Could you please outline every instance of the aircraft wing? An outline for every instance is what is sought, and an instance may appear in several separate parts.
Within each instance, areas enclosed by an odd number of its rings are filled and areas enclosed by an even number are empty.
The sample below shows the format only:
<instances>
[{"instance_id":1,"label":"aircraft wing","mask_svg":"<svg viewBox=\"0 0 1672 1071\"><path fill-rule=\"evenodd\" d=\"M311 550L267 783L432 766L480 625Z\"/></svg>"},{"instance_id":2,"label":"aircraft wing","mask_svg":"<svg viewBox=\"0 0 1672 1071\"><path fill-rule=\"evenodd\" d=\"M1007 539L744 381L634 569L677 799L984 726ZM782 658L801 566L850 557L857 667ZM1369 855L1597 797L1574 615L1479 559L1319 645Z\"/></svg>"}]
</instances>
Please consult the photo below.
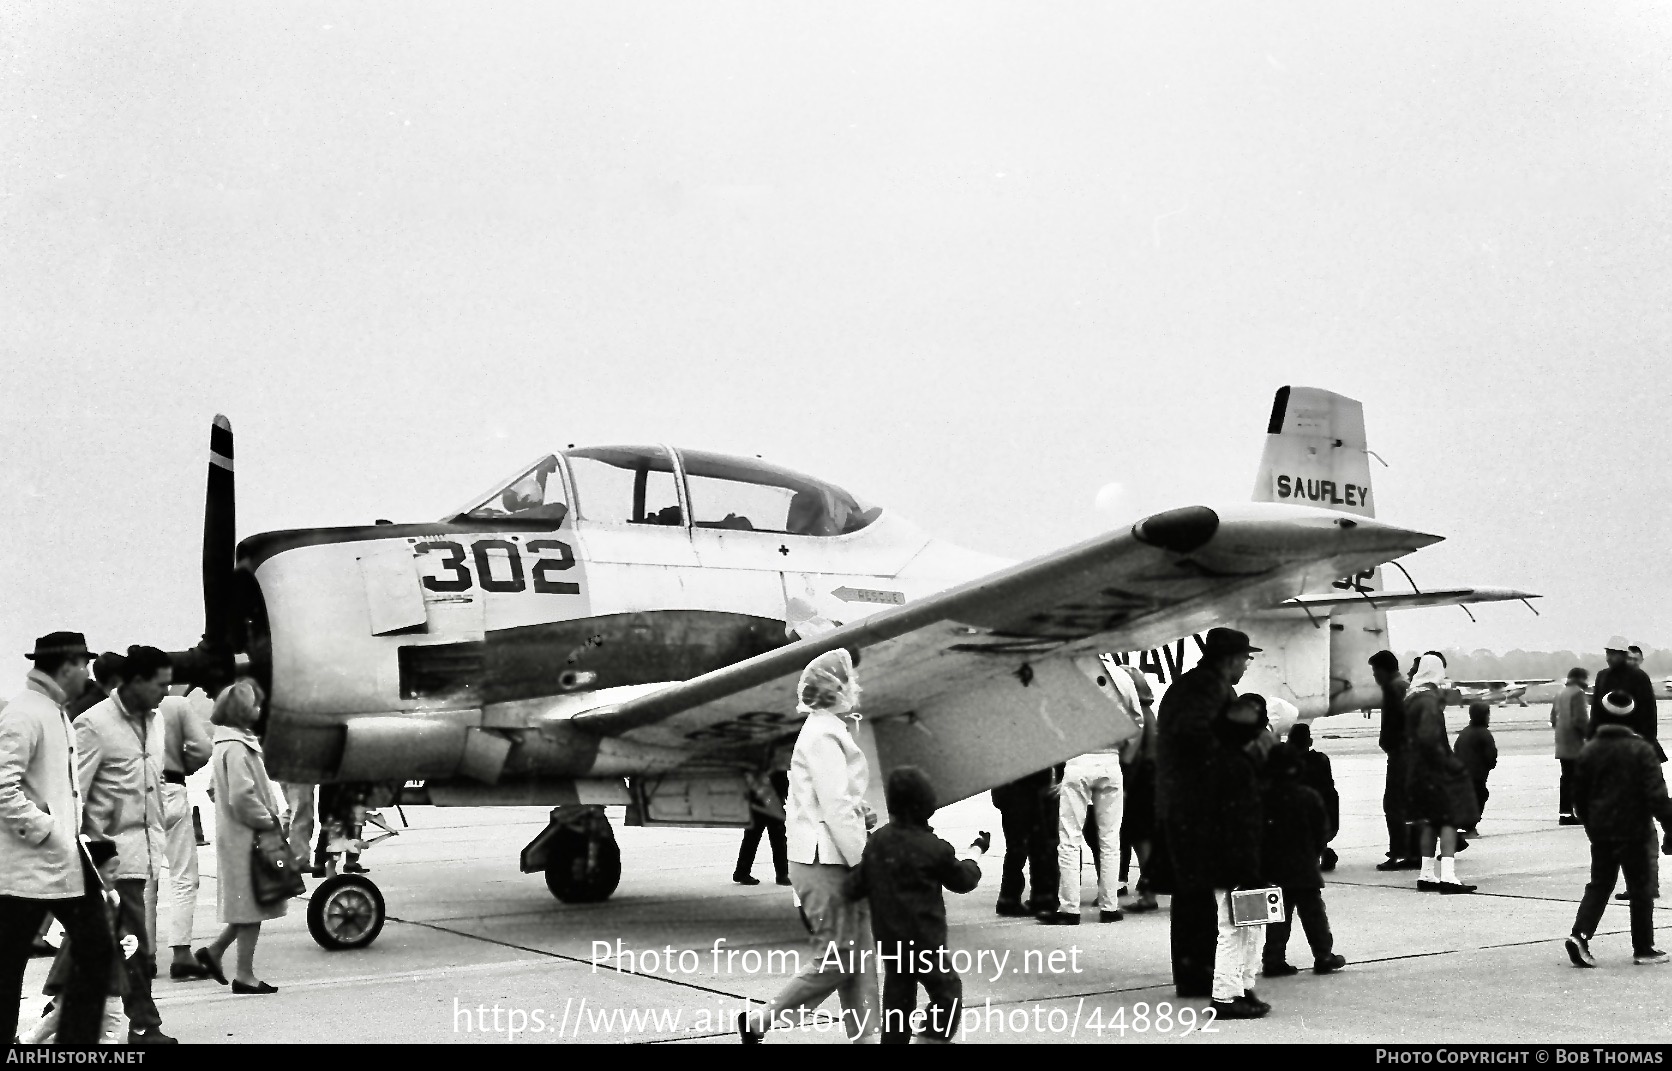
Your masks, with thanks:
<instances>
[{"instance_id":1,"label":"aircraft wing","mask_svg":"<svg viewBox=\"0 0 1672 1071\"><path fill-rule=\"evenodd\" d=\"M1055 656L1145 649L1278 604L1306 588L1377 565L1438 541L1440 537L1312 507L1249 502L1222 510L1193 506L1151 516L1131 526L837 628L628 701L576 714L569 723L592 734L705 752L737 751L783 737L795 729L794 685L803 667L819 653L845 647L861 653L862 710L872 719L907 715L998 678L1016 677L1026 686L1034 664Z\"/></svg>"},{"instance_id":2,"label":"aircraft wing","mask_svg":"<svg viewBox=\"0 0 1672 1071\"><path fill-rule=\"evenodd\" d=\"M1528 600L1542 596L1512 589L1484 588L1443 589L1421 592L1388 593L1384 592L1356 592L1300 595L1284 601L1281 606L1317 611L1327 611L1340 608L1368 607L1385 610L1426 608L1495 602Z\"/></svg>"}]
</instances>

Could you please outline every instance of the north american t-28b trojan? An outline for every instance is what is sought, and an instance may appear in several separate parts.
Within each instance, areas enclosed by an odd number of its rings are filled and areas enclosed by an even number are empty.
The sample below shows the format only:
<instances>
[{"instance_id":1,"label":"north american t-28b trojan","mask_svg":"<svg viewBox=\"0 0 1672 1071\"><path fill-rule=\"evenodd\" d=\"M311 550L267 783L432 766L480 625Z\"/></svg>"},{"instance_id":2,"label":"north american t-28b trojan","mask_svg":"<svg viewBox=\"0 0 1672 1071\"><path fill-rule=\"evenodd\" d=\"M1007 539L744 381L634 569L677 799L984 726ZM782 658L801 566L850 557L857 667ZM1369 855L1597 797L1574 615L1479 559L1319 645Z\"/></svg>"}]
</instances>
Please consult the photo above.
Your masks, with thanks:
<instances>
[{"instance_id":1,"label":"north american t-28b trojan","mask_svg":"<svg viewBox=\"0 0 1672 1071\"><path fill-rule=\"evenodd\" d=\"M793 682L815 654L846 647L862 660L865 717L855 733L877 773L907 762L924 768L949 803L1135 733L1134 719L1110 679L1109 652L1147 651L1222 623L1240 622L1268 652L1251 673L1309 717L1370 704L1360 668L1365 642L1378 646L1385 607L1521 598L1521 592L1380 593L1378 566L1440 539L1372 519L1361 407L1327 391L1279 390L1255 503L1172 509L1020 565L958 548L835 485L757 460L658 446L586 447L548 455L440 521L265 532L235 543L231 425L220 416L212 429L203 564L207 631L198 647L176 655L177 679L215 687L241 672L257 677L269 696L260 733L275 778L352 786L340 799L374 803L419 778L436 806L551 805L551 824L521 852L522 871L540 871L563 902L601 901L618 886L621 857L603 807L625 805L627 825L745 825L747 773L784 766L797 729ZM313 890L309 929L325 948L363 947L382 929L383 898L367 878L342 873ZM325 816L341 828L363 818L363 808Z\"/></svg>"}]
</instances>

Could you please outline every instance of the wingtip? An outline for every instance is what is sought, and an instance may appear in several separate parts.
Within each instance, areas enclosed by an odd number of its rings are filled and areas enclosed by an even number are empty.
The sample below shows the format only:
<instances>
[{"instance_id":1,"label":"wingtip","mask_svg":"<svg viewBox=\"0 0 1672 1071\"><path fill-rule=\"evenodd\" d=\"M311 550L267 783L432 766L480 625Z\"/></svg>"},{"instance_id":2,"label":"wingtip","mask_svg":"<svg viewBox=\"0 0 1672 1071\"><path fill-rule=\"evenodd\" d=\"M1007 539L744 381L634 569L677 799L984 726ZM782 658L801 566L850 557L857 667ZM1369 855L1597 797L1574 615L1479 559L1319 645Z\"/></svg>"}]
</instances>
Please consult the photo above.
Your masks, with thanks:
<instances>
[{"instance_id":1,"label":"wingtip","mask_svg":"<svg viewBox=\"0 0 1672 1071\"><path fill-rule=\"evenodd\" d=\"M213 420L213 426L223 430L230 431L231 427L229 418L222 414L216 414Z\"/></svg>"}]
</instances>

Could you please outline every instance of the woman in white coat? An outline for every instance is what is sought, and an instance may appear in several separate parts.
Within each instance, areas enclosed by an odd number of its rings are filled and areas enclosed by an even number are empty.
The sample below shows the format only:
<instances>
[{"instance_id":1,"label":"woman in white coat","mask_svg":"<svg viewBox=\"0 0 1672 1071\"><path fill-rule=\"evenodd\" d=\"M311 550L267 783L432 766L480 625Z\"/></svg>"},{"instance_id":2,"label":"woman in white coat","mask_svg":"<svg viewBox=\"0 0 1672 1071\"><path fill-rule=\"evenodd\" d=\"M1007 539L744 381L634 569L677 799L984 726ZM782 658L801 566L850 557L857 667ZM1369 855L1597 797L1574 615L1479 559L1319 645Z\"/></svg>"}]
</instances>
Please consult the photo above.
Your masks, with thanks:
<instances>
[{"instance_id":1,"label":"woman in white coat","mask_svg":"<svg viewBox=\"0 0 1672 1071\"><path fill-rule=\"evenodd\" d=\"M876 1042L879 1025L876 1018L877 988L868 902L846 900L841 893L845 877L860 861L873 816L863 800L869 781L868 764L843 718L858 720L859 687L851 658L845 649L819 655L803 672L798 687L798 712L804 716L792 757L786 815L790 879L812 931L812 959L763 1010L740 1014L738 1028L743 1043L758 1043L769 1028L796 1025L795 1011L816 1006L833 992L839 994L845 1031L854 1042ZM840 953L840 967L828 955L833 944ZM868 953L861 962L856 952Z\"/></svg>"},{"instance_id":2,"label":"woman in white coat","mask_svg":"<svg viewBox=\"0 0 1672 1071\"><path fill-rule=\"evenodd\" d=\"M258 686L245 679L225 689L216 702L211 721L217 728L211 762L216 810L215 837L219 913L226 929L206 948L197 949L194 957L220 984L228 984L221 965L226 952L236 941L237 949L232 989L239 994L271 994L278 989L254 977L253 960L262 922L284 916L289 900L263 906L254 898L251 863L255 835L258 830L282 829L280 794L266 772L261 745L252 730L258 719L262 697Z\"/></svg>"}]
</instances>

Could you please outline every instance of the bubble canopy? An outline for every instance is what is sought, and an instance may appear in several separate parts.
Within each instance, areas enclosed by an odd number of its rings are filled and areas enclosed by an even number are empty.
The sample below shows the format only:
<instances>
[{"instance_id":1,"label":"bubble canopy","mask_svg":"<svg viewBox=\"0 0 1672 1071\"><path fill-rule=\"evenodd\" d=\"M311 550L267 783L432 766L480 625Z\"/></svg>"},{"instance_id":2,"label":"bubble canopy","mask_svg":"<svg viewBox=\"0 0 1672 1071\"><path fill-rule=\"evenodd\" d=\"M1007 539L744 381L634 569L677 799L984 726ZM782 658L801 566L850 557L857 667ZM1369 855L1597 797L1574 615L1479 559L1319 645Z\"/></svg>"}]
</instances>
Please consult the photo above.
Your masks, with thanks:
<instances>
[{"instance_id":1,"label":"bubble canopy","mask_svg":"<svg viewBox=\"0 0 1672 1071\"><path fill-rule=\"evenodd\" d=\"M674 451L662 446L608 446L580 448L542 457L450 517L453 521L558 527L573 512L583 521L735 530L818 537L837 537L861 531L883 512L836 485L764 461L693 450Z\"/></svg>"}]
</instances>

